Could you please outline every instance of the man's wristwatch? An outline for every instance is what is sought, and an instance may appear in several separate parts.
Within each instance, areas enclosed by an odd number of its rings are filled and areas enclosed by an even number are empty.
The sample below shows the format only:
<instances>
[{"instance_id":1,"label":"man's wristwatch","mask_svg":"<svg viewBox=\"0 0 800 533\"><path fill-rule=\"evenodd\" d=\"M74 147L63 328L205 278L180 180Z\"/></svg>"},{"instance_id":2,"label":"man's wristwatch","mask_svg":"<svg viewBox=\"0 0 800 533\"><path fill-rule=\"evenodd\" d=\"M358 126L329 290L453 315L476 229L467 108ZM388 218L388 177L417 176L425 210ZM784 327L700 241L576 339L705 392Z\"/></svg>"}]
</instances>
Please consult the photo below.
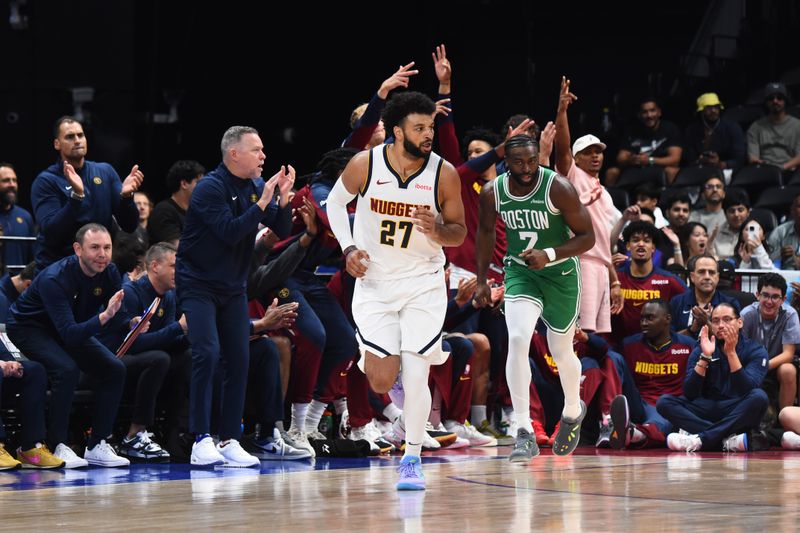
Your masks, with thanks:
<instances>
[{"instance_id":1,"label":"man's wristwatch","mask_svg":"<svg viewBox=\"0 0 800 533\"><path fill-rule=\"evenodd\" d=\"M85 194L80 194L72 190L70 194L70 198L73 199L81 201L85 199Z\"/></svg>"}]
</instances>

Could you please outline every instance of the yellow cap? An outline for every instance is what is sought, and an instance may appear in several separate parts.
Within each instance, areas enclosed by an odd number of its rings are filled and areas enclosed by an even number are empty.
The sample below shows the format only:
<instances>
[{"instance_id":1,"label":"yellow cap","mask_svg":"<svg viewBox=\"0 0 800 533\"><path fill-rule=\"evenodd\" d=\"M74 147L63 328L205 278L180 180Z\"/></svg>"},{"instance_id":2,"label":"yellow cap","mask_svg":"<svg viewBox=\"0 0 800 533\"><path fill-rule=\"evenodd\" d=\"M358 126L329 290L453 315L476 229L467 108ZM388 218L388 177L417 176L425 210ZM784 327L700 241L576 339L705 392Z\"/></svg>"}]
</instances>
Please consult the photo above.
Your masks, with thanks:
<instances>
[{"instance_id":1,"label":"yellow cap","mask_svg":"<svg viewBox=\"0 0 800 533\"><path fill-rule=\"evenodd\" d=\"M702 111L705 107L718 105L720 108L724 109L724 107L719 99L718 95L715 93L704 93L697 98L697 112Z\"/></svg>"}]
</instances>

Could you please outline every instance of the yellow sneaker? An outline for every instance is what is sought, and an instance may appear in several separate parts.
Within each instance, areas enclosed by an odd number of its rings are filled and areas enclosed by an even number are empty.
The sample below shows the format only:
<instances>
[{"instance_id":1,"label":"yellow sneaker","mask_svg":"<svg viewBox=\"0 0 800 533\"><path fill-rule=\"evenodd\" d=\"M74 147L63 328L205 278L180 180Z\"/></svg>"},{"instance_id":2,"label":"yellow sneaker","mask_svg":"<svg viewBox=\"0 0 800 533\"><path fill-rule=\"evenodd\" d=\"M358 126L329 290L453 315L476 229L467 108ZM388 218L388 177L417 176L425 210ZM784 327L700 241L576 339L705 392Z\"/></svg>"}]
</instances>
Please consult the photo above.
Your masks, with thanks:
<instances>
[{"instance_id":1,"label":"yellow sneaker","mask_svg":"<svg viewBox=\"0 0 800 533\"><path fill-rule=\"evenodd\" d=\"M57 457L50 452L46 444L37 443L35 447L29 450L23 451L19 447L17 450L17 458L23 468L44 469L50 469L61 468L65 466L65 461Z\"/></svg>"},{"instance_id":2,"label":"yellow sneaker","mask_svg":"<svg viewBox=\"0 0 800 533\"><path fill-rule=\"evenodd\" d=\"M19 468L21 465L21 463L15 459L5 449L4 444L0 444L0 470L7 470Z\"/></svg>"}]
</instances>

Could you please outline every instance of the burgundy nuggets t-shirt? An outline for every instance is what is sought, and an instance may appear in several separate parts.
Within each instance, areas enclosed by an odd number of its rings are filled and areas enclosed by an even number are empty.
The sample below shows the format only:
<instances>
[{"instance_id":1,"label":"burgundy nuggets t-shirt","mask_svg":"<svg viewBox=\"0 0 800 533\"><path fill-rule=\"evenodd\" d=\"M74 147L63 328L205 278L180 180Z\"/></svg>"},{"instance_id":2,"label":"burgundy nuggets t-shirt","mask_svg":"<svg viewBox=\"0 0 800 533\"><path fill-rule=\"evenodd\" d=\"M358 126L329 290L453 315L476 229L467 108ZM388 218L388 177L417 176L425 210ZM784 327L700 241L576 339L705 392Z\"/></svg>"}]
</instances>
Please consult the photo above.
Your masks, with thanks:
<instances>
[{"instance_id":1,"label":"burgundy nuggets t-shirt","mask_svg":"<svg viewBox=\"0 0 800 533\"><path fill-rule=\"evenodd\" d=\"M656 299L661 299L668 303L673 297L686 291L687 287L679 278L664 270L656 268L647 276L641 278L632 276L629 265L618 271L618 278L621 284L621 290L625 300L622 312L618 315L612 315L612 339L615 346L621 346L622 340L626 337L640 332L640 320L641 308L646 302Z\"/></svg>"},{"instance_id":2,"label":"burgundy nuggets t-shirt","mask_svg":"<svg viewBox=\"0 0 800 533\"><path fill-rule=\"evenodd\" d=\"M688 336L672 333L672 341L661 347L654 347L645 340L643 334L639 333L624 339L623 356L634 378L635 383L643 400L650 405L655 405L660 396L667 394L679 396L683 394L683 383L685 379L687 363L689 355L696 345L695 341Z\"/></svg>"}]
</instances>

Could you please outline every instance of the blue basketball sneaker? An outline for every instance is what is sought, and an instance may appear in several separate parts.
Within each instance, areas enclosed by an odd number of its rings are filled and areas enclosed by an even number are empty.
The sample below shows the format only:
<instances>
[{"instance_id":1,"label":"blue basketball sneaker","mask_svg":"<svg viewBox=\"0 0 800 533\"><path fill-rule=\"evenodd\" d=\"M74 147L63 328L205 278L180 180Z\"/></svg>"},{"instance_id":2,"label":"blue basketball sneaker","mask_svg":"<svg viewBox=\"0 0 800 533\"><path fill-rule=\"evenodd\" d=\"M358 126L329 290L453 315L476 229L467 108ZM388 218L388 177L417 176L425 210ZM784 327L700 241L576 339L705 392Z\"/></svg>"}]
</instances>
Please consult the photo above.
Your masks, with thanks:
<instances>
[{"instance_id":1,"label":"blue basketball sneaker","mask_svg":"<svg viewBox=\"0 0 800 533\"><path fill-rule=\"evenodd\" d=\"M420 457L414 456L404 456L397 470L400 474L400 478L396 486L396 490L425 490L425 481L421 466L421 461Z\"/></svg>"}]
</instances>

